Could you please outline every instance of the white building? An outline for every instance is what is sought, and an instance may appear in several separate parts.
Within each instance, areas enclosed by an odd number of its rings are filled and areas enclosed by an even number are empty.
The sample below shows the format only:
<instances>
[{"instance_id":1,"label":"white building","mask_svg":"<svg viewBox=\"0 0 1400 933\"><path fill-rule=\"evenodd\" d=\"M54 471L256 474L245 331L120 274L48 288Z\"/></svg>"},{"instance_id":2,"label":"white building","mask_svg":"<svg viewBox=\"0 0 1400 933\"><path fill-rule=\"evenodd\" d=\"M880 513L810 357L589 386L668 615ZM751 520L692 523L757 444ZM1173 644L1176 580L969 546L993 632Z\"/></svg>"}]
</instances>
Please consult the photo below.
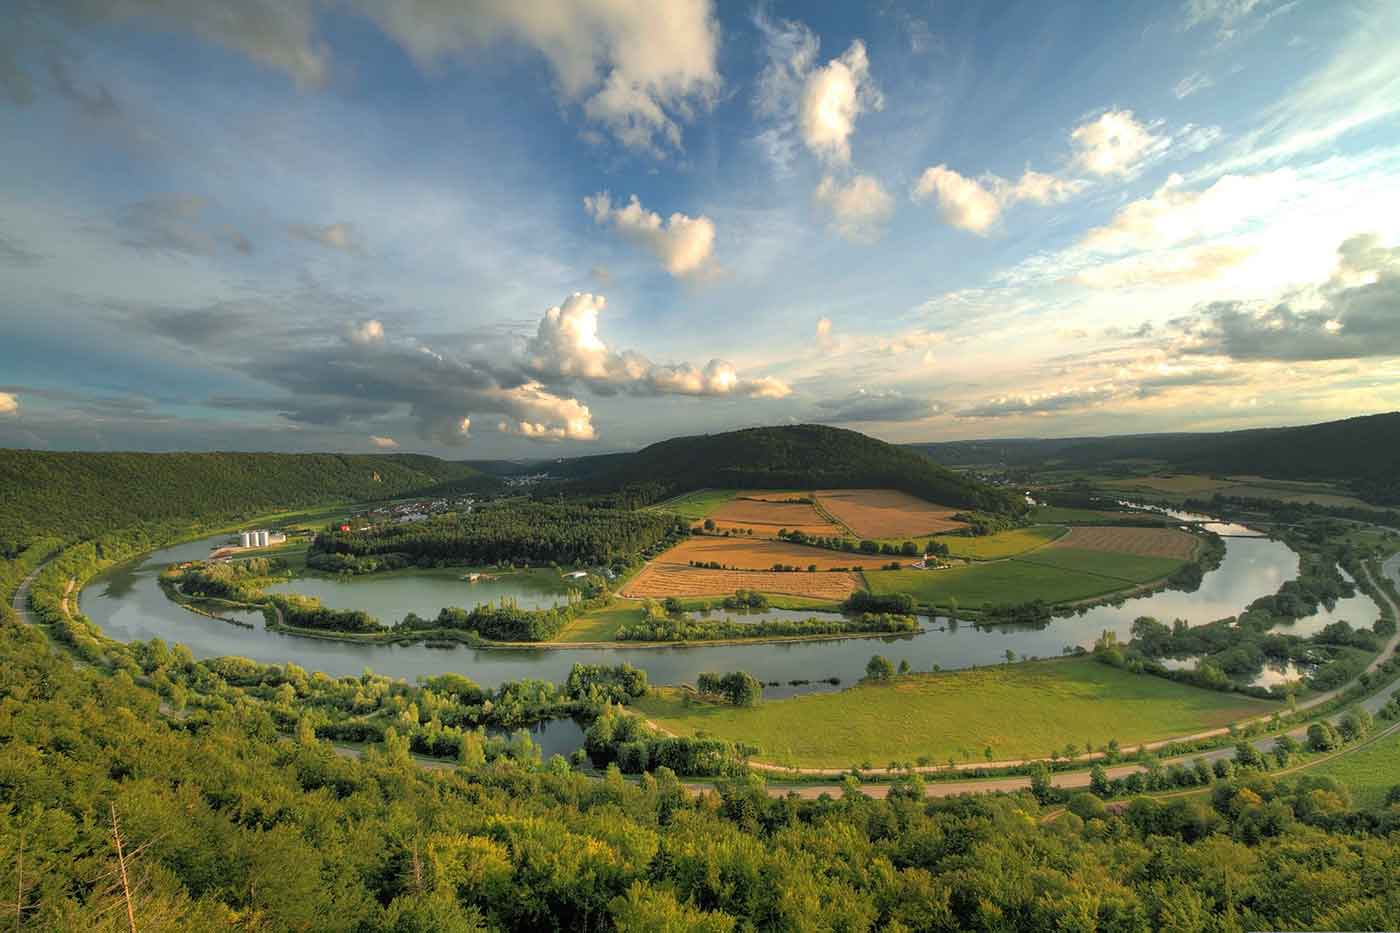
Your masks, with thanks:
<instances>
[{"instance_id":1,"label":"white building","mask_svg":"<svg viewBox=\"0 0 1400 933\"><path fill-rule=\"evenodd\" d=\"M240 546L246 548L252 546L252 541L253 533L252 533L246 531L241 533L240 538Z\"/></svg>"}]
</instances>

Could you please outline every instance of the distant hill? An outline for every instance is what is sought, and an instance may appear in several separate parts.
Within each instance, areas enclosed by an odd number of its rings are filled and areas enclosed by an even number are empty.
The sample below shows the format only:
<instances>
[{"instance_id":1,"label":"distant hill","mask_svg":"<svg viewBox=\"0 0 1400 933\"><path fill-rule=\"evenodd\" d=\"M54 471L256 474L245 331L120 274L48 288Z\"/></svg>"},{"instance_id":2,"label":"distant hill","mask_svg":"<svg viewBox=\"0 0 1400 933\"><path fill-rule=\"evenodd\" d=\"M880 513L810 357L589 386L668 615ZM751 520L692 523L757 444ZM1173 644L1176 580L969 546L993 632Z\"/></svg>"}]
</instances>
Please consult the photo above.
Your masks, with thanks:
<instances>
[{"instance_id":1,"label":"distant hill","mask_svg":"<svg viewBox=\"0 0 1400 933\"><path fill-rule=\"evenodd\" d=\"M573 487L593 491L612 491L642 487L654 490L654 498L702 488L893 488L948 506L1008 513L1020 508L1019 496L960 475L914 452L852 431L812 424L748 429L718 434L681 437L663 441L631 454L609 454L559 462L550 469L555 475L573 479Z\"/></svg>"},{"instance_id":2,"label":"distant hill","mask_svg":"<svg viewBox=\"0 0 1400 933\"><path fill-rule=\"evenodd\" d=\"M496 488L500 482L466 465L414 454L359 455L242 453L106 453L0 450L0 553L10 552L16 545L45 533L71 539L131 524L200 517L231 519L260 512L340 501L363 501L452 488L478 490Z\"/></svg>"},{"instance_id":3,"label":"distant hill","mask_svg":"<svg viewBox=\"0 0 1400 933\"><path fill-rule=\"evenodd\" d=\"M940 463L957 466L968 465L1033 466L1056 460L1068 466L1102 466L1117 460L1155 460L1182 472L1258 475L1281 479L1321 479L1346 483L1361 497L1382 504L1400 504L1400 411L1304 426L1245 430L1217 433L1181 433L1089 438L984 440L907 445L912 449Z\"/></svg>"}]
</instances>

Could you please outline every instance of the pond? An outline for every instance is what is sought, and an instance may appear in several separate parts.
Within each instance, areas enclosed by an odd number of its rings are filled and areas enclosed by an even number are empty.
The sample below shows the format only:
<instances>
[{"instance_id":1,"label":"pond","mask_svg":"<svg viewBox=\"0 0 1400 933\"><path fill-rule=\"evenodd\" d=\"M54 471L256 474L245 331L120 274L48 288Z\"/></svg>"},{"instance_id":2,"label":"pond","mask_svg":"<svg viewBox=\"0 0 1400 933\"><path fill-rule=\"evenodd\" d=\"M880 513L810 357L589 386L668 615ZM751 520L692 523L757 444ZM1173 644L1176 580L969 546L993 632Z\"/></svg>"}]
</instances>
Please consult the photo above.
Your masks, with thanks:
<instances>
[{"instance_id":1,"label":"pond","mask_svg":"<svg viewBox=\"0 0 1400 933\"><path fill-rule=\"evenodd\" d=\"M512 599L523 609L540 609L565 604L570 586L552 569L491 572L475 583L461 579L464 573L460 567L428 570L402 570L379 574L346 577L306 576L267 587L268 593L295 593L319 598L326 606L337 609L361 609L388 625L398 621L410 612L429 618L435 617L443 607L469 608L486 603Z\"/></svg>"},{"instance_id":2,"label":"pond","mask_svg":"<svg viewBox=\"0 0 1400 933\"><path fill-rule=\"evenodd\" d=\"M94 579L81 595L81 609L111 637L125 641L155 638L186 644L197 657L239 655L264 663L293 663L334 676L358 676L365 669L408 679L450 671L461 672L486 688L527 677L563 682L572 664L632 664L647 671L652 683L693 682L699 672L744 669L765 682L780 682L764 695L778 697L821 687L794 687L787 682L838 677L845 686L860 678L871 655L877 653L922 671L1002 663L1009 649L1018 657L1053 657L1071 646L1089 646L1106 629L1127 639L1133 619L1146 614L1168 622L1180 617L1197 624L1236 614L1258 596L1274 593L1282 582L1297 575L1298 556L1283 544L1263 537L1231 538L1220 568L1207 574L1197 592L1164 591L1086 610L1040 628L1022 625L981 626L939 618L923 620L923 635L747 645L607 648L443 649L420 645L368 645L304 638L266 630L259 619L252 630L192 613L169 601L156 583L159 571L172 562L206 557L215 539L185 543L120 566ZM350 581L316 580L335 589L323 597L333 606L351 591L383 608L399 605L384 593L421 587L455 595L472 586L442 575L408 573ZM1362 594L1293 627L1300 634L1340 617L1360 626L1378 617L1375 606ZM392 620L418 605L420 614L435 614L442 602L428 598L377 614ZM757 617L804 618L811 613L773 610ZM290 584L294 591L310 592L311 577Z\"/></svg>"}]
</instances>

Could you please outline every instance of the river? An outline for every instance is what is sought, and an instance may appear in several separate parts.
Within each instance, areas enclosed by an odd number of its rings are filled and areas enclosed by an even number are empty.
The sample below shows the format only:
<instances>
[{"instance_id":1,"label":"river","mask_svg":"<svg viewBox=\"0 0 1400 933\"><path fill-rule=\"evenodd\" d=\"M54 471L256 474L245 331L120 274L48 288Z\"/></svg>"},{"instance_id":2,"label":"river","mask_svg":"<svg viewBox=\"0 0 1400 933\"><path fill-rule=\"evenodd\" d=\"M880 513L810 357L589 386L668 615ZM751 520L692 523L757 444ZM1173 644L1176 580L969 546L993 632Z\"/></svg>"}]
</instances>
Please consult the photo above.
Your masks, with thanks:
<instances>
[{"instance_id":1,"label":"river","mask_svg":"<svg viewBox=\"0 0 1400 933\"><path fill-rule=\"evenodd\" d=\"M767 644L670 647L520 649L432 648L422 645L357 644L300 637L266 630L259 614L248 614L251 630L201 616L172 603L157 584L160 570L172 562L205 558L221 537L180 544L115 567L92 581L81 593L81 609L112 638L126 641L156 638L187 645L196 657L239 655L264 663L292 663L334 676L357 676L367 668L381 674L409 679L450 671L462 673L486 688L527 677L562 682L573 663L631 664L646 670L652 683L693 682L699 672L744 669L770 684L764 695L775 698L804 690L787 682L838 677L845 686L860 678L871 655L877 653L921 671L985 665L1002 662L1008 649L1026 658L1059 655L1069 646L1090 646L1101 631L1110 630L1127 639L1133 619L1147 614L1168 622L1181 617L1196 625L1234 614L1297 574L1298 556L1283 544L1264 537L1228 537L1222 566L1207 574L1197 592L1163 591L1089 609L1039 628L1011 625L984 627L939 618L923 620L923 635ZM410 610L432 616L444 603L469 607L476 601L512 596L543 605L558 596L535 587L530 593L515 593L505 584L484 588L457 580L455 574L429 571L341 582L323 578L298 579L288 589L324 596L329 605L377 606L379 617L392 621ZM1379 614L1369 597L1359 594L1289 628L1304 635L1338 618L1368 627Z\"/></svg>"}]
</instances>

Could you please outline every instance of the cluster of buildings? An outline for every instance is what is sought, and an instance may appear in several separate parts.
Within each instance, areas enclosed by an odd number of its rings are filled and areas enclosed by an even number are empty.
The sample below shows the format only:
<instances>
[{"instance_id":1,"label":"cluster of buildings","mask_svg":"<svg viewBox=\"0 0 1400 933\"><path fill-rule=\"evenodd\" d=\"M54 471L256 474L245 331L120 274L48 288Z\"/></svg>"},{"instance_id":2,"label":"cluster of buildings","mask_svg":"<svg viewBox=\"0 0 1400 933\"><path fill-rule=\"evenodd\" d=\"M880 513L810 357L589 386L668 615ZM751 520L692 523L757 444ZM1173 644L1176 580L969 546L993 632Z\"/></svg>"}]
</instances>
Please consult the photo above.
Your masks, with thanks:
<instances>
[{"instance_id":1,"label":"cluster of buildings","mask_svg":"<svg viewBox=\"0 0 1400 933\"><path fill-rule=\"evenodd\" d=\"M240 548L259 548L284 543L287 539L286 534L261 530L253 530L240 532Z\"/></svg>"},{"instance_id":2,"label":"cluster of buildings","mask_svg":"<svg viewBox=\"0 0 1400 933\"><path fill-rule=\"evenodd\" d=\"M355 514L351 517L351 523L362 530L366 523L375 524L391 522L406 524L425 520L433 515L451 511L462 512L470 512L474 506L475 500L469 497L460 497L451 499L447 498L398 503Z\"/></svg>"}]
</instances>

